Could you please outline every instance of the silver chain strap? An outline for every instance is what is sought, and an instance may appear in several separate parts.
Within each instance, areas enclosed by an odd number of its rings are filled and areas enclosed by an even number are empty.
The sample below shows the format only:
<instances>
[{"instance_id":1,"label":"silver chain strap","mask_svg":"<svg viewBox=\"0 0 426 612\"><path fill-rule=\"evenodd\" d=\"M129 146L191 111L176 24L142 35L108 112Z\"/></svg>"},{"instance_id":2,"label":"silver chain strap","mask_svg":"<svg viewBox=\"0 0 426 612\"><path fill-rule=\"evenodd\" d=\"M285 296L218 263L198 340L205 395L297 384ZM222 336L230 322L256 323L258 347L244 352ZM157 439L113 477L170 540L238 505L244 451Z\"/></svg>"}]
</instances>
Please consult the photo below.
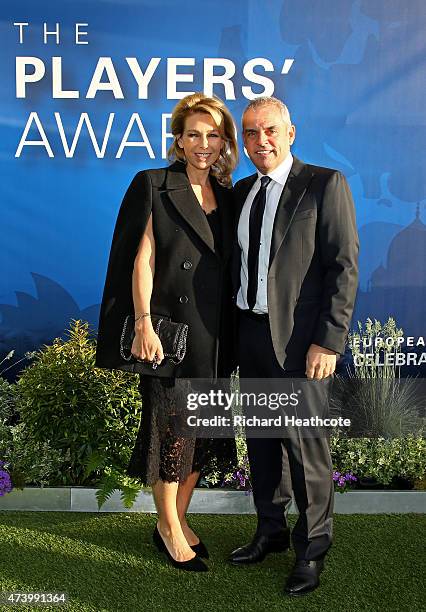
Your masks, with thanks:
<instances>
[{"instance_id":1,"label":"silver chain strap","mask_svg":"<svg viewBox=\"0 0 426 612\"><path fill-rule=\"evenodd\" d=\"M183 359L186 352L186 348L188 327L181 324L182 327L178 336L179 338L176 353L164 353L164 357L170 357L173 364L179 364ZM123 359L128 362L132 361L133 355L126 356L123 345L126 334L128 323L132 316L128 315L125 320L120 339L120 354ZM160 326L164 319L159 317L154 331L157 335L159 337ZM155 360L152 363L152 369L157 369L158 365Z\"/></svg>"}]
</instances>

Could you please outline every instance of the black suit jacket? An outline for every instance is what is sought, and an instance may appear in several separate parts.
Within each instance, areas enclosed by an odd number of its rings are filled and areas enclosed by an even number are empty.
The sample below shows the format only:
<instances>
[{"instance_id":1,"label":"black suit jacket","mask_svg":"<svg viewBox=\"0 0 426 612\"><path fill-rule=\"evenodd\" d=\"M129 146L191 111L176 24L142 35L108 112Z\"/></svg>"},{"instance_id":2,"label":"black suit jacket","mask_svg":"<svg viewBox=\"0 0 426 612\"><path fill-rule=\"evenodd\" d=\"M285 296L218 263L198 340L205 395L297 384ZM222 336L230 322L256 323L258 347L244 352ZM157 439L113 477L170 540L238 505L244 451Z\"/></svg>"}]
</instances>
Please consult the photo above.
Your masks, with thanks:
<instances>
[{"instance_id":1,"label":"black suit jacket","mask_svg":"<svg viewBox=\"0 0 426 612\"><path fill-rule=\"evenodd\" d=\"M154 281L151 302L151 313L167 316L176 322L188 323L189 328L186 357L176 368L169 360L150 373L157 375L190 378L224 376L233 368L231 333L227 328L230 324L229 312L231 308L230 256L232 251L233 227L232 191L220 185L212 176L211 181L218 207L221 231L221 243L216 245L208 221L191 187L183 163L175 162L170 167L139 172L134 178L125 195L119 212L113 237L99 321L96 363L99 367L116 368L145 373L147 368L139 363L128 363L121 359L119 352L121 330L126 316L134 312L132 296L132 272L138 246L152 211L153 227L156 248Z\"/></svg>"},{"instance_id":2,"label":"black suit jacket","mask_svg":"<svg viewBox=\"0 0 426 612\"><path fill-rule=\"evenodd\" d=\"M279 364L286 370L304 370L307 352L312 342L338 353L343 353L354 305L358 280L358 267L357 262L359 245L352 197L345 177L339 171L306 164L295 158L290 173L282 192L274 222L268 274L267 291L270 328L275 353ZM234 188L236 211L238 219L247 196L256 179L256 173L238 182ZM241 253L237 243L233 259L234 301L240 286Z\"/></svg>"}]
</instances>

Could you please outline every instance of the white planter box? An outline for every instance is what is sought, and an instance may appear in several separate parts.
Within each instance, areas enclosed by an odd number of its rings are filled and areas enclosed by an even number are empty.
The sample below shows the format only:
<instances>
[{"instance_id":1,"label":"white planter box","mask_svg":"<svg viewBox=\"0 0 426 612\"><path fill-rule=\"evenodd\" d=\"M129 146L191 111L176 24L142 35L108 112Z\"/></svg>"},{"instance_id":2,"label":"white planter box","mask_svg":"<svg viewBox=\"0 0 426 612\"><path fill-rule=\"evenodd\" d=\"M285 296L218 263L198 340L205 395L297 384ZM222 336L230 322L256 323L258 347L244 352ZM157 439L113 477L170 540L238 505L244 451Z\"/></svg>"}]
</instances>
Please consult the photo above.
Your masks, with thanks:
<instances>
[{"instance_id":1,"label":"white planter box","mask_svg":"<svg viewBox=\"0 0 426 612\"><path fill-rule=\"evenodd\" d=\"M35 488L29 487L22 490L15 490L0 498L0 510L27 511L63 511L86 512L156 512L150 489L141 491L131 509L126 509L121 502L120 493L116 491L99 511L95 495L96 489L81 487L55 487ZM335 514L378 514L401 513L426 513L426 491L372 491L353 491L343 494L335 493ZM255 514L253 495L240 491L210 489L195 489L189 511L193 513L222 514ZM294 502L290 509L290 514L297 512Z\"/></svg>"}]
</instances>

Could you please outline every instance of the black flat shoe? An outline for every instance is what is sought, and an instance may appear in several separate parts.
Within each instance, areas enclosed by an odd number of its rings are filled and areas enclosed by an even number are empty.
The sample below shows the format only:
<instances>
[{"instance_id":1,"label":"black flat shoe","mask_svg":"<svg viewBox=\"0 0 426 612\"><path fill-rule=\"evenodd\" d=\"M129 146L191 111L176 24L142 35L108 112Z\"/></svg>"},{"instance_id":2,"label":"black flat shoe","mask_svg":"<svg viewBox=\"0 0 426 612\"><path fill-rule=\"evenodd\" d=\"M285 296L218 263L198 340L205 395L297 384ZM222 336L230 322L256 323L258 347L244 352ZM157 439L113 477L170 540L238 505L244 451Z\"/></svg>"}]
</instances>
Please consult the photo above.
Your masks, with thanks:
<instances>
[{"instance_id":1,"label":"black flat shoe","mask_svg":"<svg viewBox=\"0 0 426 612\"><path fill-rule=\"evenodd\" d=\"M201 541L197 544L190 546L193 551L200 557L202 558L209 559L209 554L207 549L203 542L200 540Z\"/></svg>"},{"instance_id":2,"label":"black flat shoe","mask_svg":"<svg viewBox=\"0 0 426 612\"><path fill-rule=\"evenodd\" d=\"M290 546L289 529L285 529L281 532L274 536L255 535L252 542L233 551L229 558L232 564L239 565L261 562L269 552L284 552L288 550Z\"/></svg>"},{"instance_id":3,"label":"black flat shoe","mask_svg":"<svg viewBox=\"0 0 426 612\"><path fill-rule=\"evenodd\" d=\"M176 568L187 571L204 572L208 570L208 568L201 559L197 556L187 561L176 561L169 552L156 526L153 535L153 541L159 551L160 552L164 552L168 558L171 564Z\"/></svg>"},{"instance_id":4,"label":"black flat shoe","mask_svg":"<svg viewBox=\"0 0 426 612\"><path fill-rule=\"evenodd\" d=\"M285 594L292 596L302 596L315 590L319 586L320 582L319 577L324 567L324 561L322 560L313 561L303 560L297 560L284 588Z\"/></svg>"}]
</instances>

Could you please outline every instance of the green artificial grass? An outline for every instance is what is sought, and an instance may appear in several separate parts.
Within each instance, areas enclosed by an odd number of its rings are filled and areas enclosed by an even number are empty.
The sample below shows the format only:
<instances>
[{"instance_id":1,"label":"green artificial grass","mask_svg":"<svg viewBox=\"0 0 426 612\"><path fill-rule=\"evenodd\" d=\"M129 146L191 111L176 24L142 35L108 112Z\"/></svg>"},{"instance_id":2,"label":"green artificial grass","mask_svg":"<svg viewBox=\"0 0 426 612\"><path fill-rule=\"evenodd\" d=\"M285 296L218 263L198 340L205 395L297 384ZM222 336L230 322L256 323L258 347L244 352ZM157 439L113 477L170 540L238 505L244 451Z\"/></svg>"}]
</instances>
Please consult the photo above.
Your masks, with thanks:
<instances>
[{"instance_id":1,"label":"green artificial grass","mask_svg":"<svg viewBox=\"0 0 426 612\"><path fill-rule=\"evenodd\" d=\"M263 563L244 568L231 566L225 561L229 552L251 538L257 521L252 516L192 515L189 522L210 549L209 572L202 574L188 573L174 569L152 545L151 536L156 519L154 515L42 512L1 512L0 517L0 591L13 590L47 592L67 591L71 602L65 606L40 608L24 606L0 608L4 610L62 610L108 612L126 611L197 612L230 612L234 611L261 612L290 611L323 612L416 612L422 610L426 599L424 584L425 566L424 543L424 515L356 515L335 517L335 543L328 557L319 590L301 598L289 598L282 595L282 587L294 561L293 553L269 555Z\"/></svg>"}]
</instances>

